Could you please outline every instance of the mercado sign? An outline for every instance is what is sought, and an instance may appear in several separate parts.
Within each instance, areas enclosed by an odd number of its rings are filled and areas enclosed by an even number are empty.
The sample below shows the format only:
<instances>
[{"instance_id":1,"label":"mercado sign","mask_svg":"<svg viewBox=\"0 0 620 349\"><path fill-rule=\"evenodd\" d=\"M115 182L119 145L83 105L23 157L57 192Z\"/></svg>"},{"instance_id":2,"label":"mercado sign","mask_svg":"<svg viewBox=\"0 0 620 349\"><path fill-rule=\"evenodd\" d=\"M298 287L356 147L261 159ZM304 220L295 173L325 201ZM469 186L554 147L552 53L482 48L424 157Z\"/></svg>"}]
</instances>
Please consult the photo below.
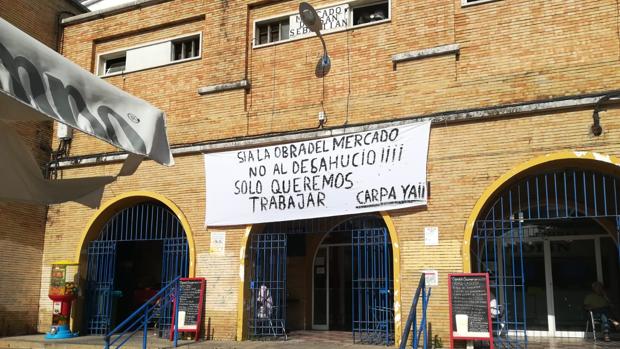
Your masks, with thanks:
<instances>
[{"instance_id":1,"label":"mercado sign","mask_svg":"<svg viewBox=\"0 0 620 349\"><path fill-rule=\"evenodd\" d=\"M321 32L326 31L335 30L341 28L345 28L348 26L349 16L349 4L342 4L340 5L316 10L322 22L322 27ZM289 37L290 39L310 33L312 33L312 31L304 25L299 14L290 15L289 22Z\"/></svg>"},{"instance_id":2,"label":"mercado sign","mask_svg":"<svg viewBox=\"0 0 620 349\"><path fill-rule=\"evenodd\" d=\"M206 188L206 225L211 226L246 224L314 218L403 208L427 204L426 170L430 125L430 121L411 124L300 142L257 148L205 154Z\"/></svg>"}]
</instances>

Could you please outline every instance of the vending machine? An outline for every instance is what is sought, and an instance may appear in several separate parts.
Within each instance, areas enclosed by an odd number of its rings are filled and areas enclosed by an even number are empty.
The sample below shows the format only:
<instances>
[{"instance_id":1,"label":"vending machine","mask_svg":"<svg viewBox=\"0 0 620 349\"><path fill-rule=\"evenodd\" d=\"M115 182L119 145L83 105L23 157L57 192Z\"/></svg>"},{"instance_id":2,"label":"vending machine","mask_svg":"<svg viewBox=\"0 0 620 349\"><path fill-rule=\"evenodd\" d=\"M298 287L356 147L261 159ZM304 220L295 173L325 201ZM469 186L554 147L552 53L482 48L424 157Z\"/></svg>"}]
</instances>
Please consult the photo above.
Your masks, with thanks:
<instances>
[{"instance_id":1,"label":"vending machine","mask_svg":"<svg viewBox=\"0 0 620 349\"><path fill-rule=\"evenodd\" d=\"M69 262L58 262L52 264L50 286L48 296L53 302L53 308L52 327L45 337L47 339L63 339L75 337L78 333L73 333L70 329L71 309L72 303L77 297L78 288L74 280L77 280L76 276L78 264Z\"/></svg>"}]
</instances>

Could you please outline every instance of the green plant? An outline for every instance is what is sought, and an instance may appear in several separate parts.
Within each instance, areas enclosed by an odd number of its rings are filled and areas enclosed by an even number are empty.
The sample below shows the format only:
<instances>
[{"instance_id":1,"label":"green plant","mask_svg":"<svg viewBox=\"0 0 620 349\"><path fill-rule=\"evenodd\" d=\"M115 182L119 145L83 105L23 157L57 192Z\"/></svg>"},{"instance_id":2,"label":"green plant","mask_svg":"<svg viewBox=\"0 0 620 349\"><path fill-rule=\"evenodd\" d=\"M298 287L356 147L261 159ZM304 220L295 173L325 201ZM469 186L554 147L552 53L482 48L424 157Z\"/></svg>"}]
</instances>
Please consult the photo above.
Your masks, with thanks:
<instances>
[{"instance_id":1,"label":"green plant","mask_svg":"<svg viewBox=\"0 0 620 349\"><path fill-rule=\"evenodd\" d=\"M435 335L433 338L433 348L443 348L443 345L441 337L438 336L440 335Z\"/></svg>"}]
</instances>

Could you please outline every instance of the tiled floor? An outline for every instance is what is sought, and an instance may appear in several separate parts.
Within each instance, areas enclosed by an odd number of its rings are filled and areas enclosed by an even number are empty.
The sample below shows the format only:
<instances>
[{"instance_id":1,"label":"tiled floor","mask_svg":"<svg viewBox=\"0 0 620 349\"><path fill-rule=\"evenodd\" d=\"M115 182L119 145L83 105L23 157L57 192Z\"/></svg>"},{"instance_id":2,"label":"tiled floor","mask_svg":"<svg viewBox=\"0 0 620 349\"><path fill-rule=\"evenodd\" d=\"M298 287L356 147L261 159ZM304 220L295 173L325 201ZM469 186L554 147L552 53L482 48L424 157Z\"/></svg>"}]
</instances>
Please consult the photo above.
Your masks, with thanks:
<instances>
[{"instance_id":1,"label":"tiled floor","mask_svg":"<svg viewBox=\"0 0 620 349\"><path fill-rule=\"evenodd\" d=\"M590 338L586 339L580 338L552 338L530 337L527 341L527 346L522 338L517 344L511 341L502 341L496 339L495 346L496 349L608 349L620 349L620 339L607 342L600 340L595 341ZM465 348L464 343L461 348ZM478 345L474 348L478 349ZM488 348L488 345L483 347Z\"/></svg>"},{"instance_id":2,"label":"tiled floor","mask_svg":"<svg viewBox=\"0 0 620 349\"><path fill-rule=\"evenodd\" d=\"M344 331L294 331L289 334L289 340L322 343L337 343L352 342L352 335L350 331L342 332Z\"/></svg>"},{"instance_id":3,"label":"tiled floor","mask_svg":"<svg viewBox=\"0 0 620 349\"><path fill-rule=\"evenodd\" d=\"M562 338L533 338L528 340L528 349L577 349L612 348L616 349L620 348L620 341L605 342L601 340L595 342L595 341L591 339L569 338L564 339Z\"/></svg>"}]
</instances>

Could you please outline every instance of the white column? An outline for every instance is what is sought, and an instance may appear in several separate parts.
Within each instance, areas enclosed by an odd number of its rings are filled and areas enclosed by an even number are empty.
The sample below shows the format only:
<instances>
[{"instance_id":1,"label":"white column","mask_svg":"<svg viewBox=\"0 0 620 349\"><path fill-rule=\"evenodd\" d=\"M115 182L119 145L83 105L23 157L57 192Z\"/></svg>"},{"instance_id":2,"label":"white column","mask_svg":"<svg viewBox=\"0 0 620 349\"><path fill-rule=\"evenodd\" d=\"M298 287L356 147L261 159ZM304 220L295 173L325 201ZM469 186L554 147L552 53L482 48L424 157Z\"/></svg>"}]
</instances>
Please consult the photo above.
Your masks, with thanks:
<instances>
[{"instance_id":1,"label":"white column","mask_svg":"<svg viewBox=\"0 0 620 349\"><path fill-rule=\"evenodd\" d=\"M547 308L548 326L549 336L554 336L556 331L555 316L554 303L553 280L552 269L551 254L550 241L545 239L544 244L544 258L545 270L546 290Z\"/></svg>"},{"instance_id":2,"label":"white column","mask_svg":"<svg viewBox=\"0 0 620 349\"><path fill-rule=\"evenodd\" d=\"M596 237L594 240L595 255L596 265L597 281L598 281L604 284L603 270L602 263L601 246L600 241L600 237Z\"/></svg>"}]
</instances>

